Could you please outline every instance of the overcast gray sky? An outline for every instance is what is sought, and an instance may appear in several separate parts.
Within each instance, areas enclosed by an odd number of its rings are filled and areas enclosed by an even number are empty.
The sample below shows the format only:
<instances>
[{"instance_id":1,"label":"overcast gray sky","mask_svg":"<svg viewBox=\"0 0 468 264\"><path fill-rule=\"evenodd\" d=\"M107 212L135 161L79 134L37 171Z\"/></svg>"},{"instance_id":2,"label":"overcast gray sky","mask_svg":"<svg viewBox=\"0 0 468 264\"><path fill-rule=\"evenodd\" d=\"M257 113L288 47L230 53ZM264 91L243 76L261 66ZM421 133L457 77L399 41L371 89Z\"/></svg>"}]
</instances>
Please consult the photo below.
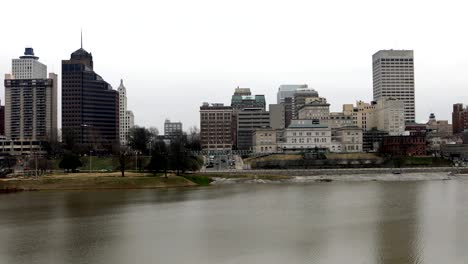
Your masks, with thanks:
<instances>
[{"instance_id":1,"label":"overcast gray sky","mask_svg":"<svg viewBox=\"0 0 468 264\"><path fill-rule=\"evenodd\" d=\"M0 73L11 72L11 59L22 55L25 46L32 46L42 62L48 65L48 70L60 74L61 60L66 59L80 46L80 29L83 28L84 48L93 54L95 70L116 89L122 77L127 88L129 109L134 110L137 125L163 127L164 118L184 122L184 129L199 124L199 107L203 101L228 103L235 87L250 87L255 94L266 94L267 104L276 102L276 92L280 84L299 84L306 83L328 99L334 112L340 110L343 103L353 103L357 100L372 100L372 78L371 55L380 49L413 49L415 54L416 101L417 121L426 120L430 112L434 112L438 119L451 119L452 103L466 103L468 98L468 63L467 2L451 0L438 1L395 0L391 1L353 0L301 1L297 0L277 1L242 0L230 1L215 0L125 1L64 1L16 0L2 2L0 20L2 27L0 46ZM1 98L3 102L5 88L1 85Z\"/></svg>"}]
</instances>

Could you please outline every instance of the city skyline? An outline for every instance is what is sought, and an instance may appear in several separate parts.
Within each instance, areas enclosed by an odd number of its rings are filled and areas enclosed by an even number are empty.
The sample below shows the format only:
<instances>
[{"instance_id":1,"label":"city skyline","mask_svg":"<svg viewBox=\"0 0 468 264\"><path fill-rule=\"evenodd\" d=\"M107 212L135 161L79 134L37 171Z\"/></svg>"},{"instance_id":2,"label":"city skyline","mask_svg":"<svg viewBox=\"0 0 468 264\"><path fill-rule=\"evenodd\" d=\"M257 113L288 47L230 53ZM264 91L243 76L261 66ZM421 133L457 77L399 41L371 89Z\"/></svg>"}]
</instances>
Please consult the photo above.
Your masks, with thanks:
<instances>
[{"instance_id":1,"label":"city skyline","mask_svg":"<svg viewBox=\"0 0 468 264\"><path fill-rule=\"evenodd\" d=\"M148 15L144 7L155 7L142 4L116 4L113 14L105 14L105 18L114 20L112 26L100 24L96 15L107 8L101 3L96 3L87 21L72 21L64 30L60 25L51 29L61 33L46 37L35 27L43 27L55 21L46 16L34 25L19 24L11 28L6 27L4 34L14 36L4 43L0 55L0 70L4 73L11 72L10 61L27 46L33 47L51 72L61 75L60 60L69 56L69 52L79 46L80 28L83 28L84 48L94 54L96 70L117 90L120 79L125 79L128 88L129 108L135 112L135 124L142 126L157 126L161 132L166 118L183 122L185 127L199 126L198 109L203 101L228 103L233 89L238 86L251 88L253 94L265 94L267 104L275 103L277 88L283 84L307 84L329 100L331 111L338 111L343 104L372 100L372 54L382 49L412 49L415 53L416 121L428 120L429 113L434 112L438 118L450 120L453 103L466 103L468 98L463 92L468 85L468 78L463 74L468 68L468 55L464 48L468 45L467 38L452 33L460 30L467 21L463 16L453 15L437 21L432 21L433 17L448 8L454 12L461 12L456 3L440 7L431 2L425 4L425 13L417 12L419 6L414 3L405 4L406 9L400 10L397 3L383 10L369 1L357 1L356 6L367 6L368 10L362 11L350 6L355 13L349 14L339 9L329 19L318 13L308 14L311 9L326 11L333 11L333 4L310 4L295 0L296 5L284 5L272 3L268 12L260 13L263 6L257 2L252 4L249 10L243 11L247 2L228 5L244 19L234 19L236 14L231 10L226 18L202 9L210 6L222 14L227 10L206 0L196 4L182 2L192 8L196 15L183 11L187 18L179 22L162 13L177 10L177 4L157 3L159 16L143 18L136 17L133 22L119 20L119 16L136 10ZM30 9L58 15L55 19L64 19L66 7L58 1L46 1L55 7L47 10L32 1ZM372 11L384 16L396 11L403 16L415 15L416 22L405 20L384 21L375 26L369 21L378 17ZM334 17L340 15L351 19L346 25L333 21ZM18 3L9 2L5 5L8 10L22 9ZM5 25L13 17L8 13L0 19ZM257 14L263 18L263 23L256 20ZM4 100L4 87L1 88L1 100ZM228 29L224 32L218 31L223 25ZM26 30L31 33L23 34L14 33ZM441 97L441 89L448 92ZM218 26L213 24L213 19L217 19ZM133 30L135 25L140 25L138 30ZM351 5L342 1L342 5Z\"/></svg>"}]
</instances>

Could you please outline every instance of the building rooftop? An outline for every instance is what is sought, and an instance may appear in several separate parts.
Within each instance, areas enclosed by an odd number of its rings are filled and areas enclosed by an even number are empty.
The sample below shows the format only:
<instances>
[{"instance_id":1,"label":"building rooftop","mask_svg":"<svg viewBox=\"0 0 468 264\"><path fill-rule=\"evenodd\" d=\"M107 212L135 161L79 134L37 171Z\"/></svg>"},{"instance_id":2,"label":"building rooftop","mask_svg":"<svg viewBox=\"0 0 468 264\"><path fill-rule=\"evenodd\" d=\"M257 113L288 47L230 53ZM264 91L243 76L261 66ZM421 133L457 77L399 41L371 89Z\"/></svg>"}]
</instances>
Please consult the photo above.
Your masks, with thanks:
<instances>
[{"instance_id":1,"label":"building rooftop","mask_svg":"<svg viewBox=\"0 0 468 264\"><path fill-rule=\"evenodd\" d=\"M39 58L40 57L34 56L34 53L33 48L29 47L28 47L26 48L25 49L24 56L20 56L20 59L33 59L38 60Z\"/></svg>"},{"instance_id":2,"label":"building rooftop","mask_svg":"<svg viewBox=\"0 0 468 264\"><path fill-rule=\"evenodd\" d=\"M314 120L305 119L303 120L292 120L292 122L288 128L328 128L328 126L323 124L319 124L314 121Z\"/></svg>"},{"instance_id":3,"label":"building rooftop","mask_svg":"<svg viewBox=\"0 0 468 264\"><path fill-rule=\"evenodd\" d=\"M71 54L71 59L76 60L78 60L86 58L91 58L92 60L92 54L88 52L82 48L80 48Z\"/></svg>"}]
</instances>

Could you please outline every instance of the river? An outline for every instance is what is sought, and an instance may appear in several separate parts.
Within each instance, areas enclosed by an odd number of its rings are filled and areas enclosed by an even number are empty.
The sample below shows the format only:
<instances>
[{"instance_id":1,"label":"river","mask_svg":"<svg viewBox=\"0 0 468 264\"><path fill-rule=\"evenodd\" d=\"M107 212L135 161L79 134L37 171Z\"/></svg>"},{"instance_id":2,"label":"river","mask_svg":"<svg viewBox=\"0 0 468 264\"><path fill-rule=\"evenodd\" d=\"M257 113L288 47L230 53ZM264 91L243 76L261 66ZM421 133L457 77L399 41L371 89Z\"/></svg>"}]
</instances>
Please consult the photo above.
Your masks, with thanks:
<instances>
[{"instance_id":1,"label":"river","mask_svg":"<svg viewBox=\"0 0 468 264\"><path fill-rule=\"evenodd\" d=\"M0 263L10 264L21 263L97 263L102 264L139 263L360 263L404 264L408 263L443 264L468 263L468 180L446 181L386 182L342 182L299 184L239 184L197 188L144 190L78 191L24 192L0 196Z\"/></svg>"}]
</instances>

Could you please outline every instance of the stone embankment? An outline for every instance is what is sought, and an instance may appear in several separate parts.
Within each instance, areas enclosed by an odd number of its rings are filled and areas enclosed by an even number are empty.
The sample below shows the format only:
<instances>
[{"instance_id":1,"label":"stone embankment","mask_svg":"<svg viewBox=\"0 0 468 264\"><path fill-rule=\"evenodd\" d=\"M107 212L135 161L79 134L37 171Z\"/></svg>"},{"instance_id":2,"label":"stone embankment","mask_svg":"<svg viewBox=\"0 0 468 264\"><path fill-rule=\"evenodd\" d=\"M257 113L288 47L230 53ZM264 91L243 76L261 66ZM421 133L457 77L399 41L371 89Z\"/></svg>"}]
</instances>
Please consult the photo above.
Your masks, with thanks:
<instances>
[{"instance_id":1,"label":"stone embankment","mask_svg":"<svg viewBox=\"0 0 468 264\"><path fill-rule=\"evenodd\" d=\"M459 169L453 168L442 167L440 168L410 168L398 169L384 168L362 169L327 169L305 170L257 170L229 171L204 174L212 177L214 181L212 184L254 183L303 183L320 182L343 181L415 181L438 180L451 180L463 177Z\"/></svg>"},{"instance_id":2,"label":"stone embankment","mask_svg":"<svg viewBox=\"0 0 468 264\"><path fill-rule=\"evenodd\" d=\"M454 167L415 167L413 168L403 168L399 169L393 168L363 168L331 169L270 169L248 170L232 170L208 171L204 172L205 175L210 176L210 174L215 175L222 174L230 177L246 175L289 176L327 176L331 175L336 176L345 175L368 174L388 174L399 173L403 174L414 173L448 173L457 174L461 169Z\"/></svg>"}]
</instances>

